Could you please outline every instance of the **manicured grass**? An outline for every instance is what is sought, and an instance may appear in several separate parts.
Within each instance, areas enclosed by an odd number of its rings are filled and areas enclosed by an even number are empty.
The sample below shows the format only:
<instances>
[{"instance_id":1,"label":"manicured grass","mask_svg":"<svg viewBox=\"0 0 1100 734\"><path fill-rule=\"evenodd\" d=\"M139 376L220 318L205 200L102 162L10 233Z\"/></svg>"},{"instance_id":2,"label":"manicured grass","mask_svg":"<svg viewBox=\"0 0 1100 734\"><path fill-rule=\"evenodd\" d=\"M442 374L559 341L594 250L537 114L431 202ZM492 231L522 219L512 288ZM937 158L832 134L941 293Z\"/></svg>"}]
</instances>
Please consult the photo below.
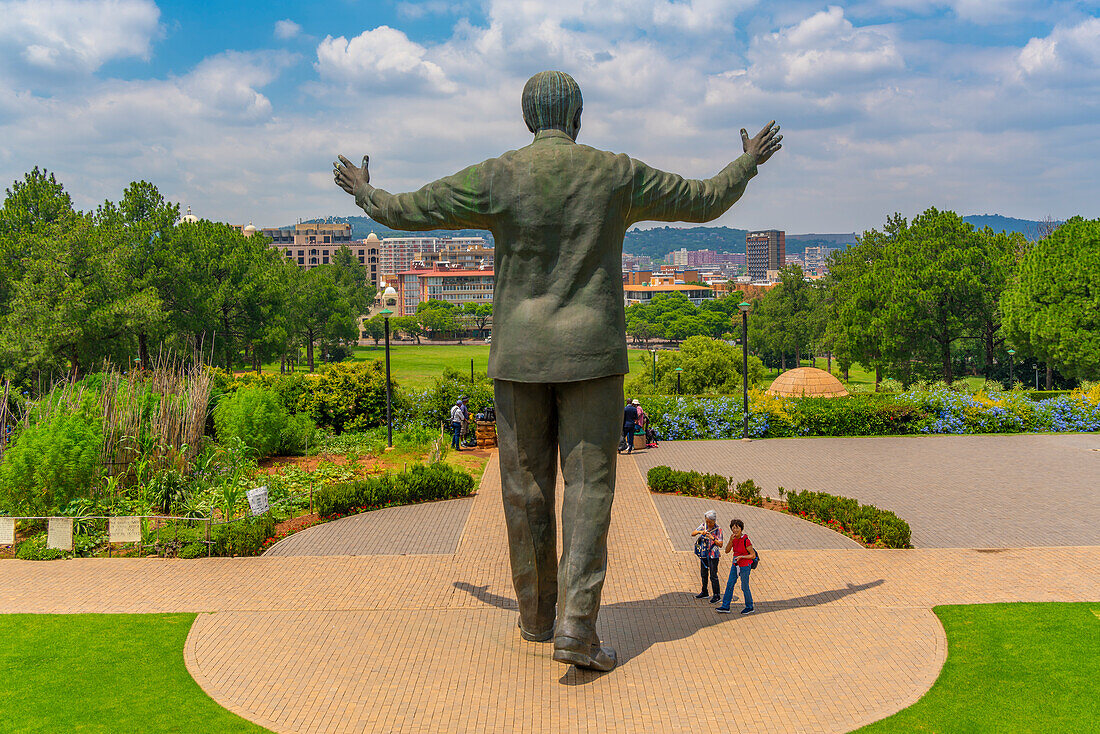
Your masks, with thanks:
<instances>
[{"instance_id":1,"label":"manicured grass","mask_svg":"<svg viewBox=\"0 0 1100 734\"><path fill-rule=\"evenodd\" d=\"M199 687L186 670L182 650L195 614L41 615L0 615L0 730L14 732L217 732L224 733L268 731L220 707Z\"/></svg>"},{"instance_id":2,"label":"manicured grass","mask_svg":"<svg viewBox=\"0 0 1100 734\"><path fill-rule=\"evenodd\" d=\"M448 345L399 343L391 345L391 371L397 384L403 388L428 388L433 380L441 376L444 368L449 367L468 375L472 358L475 372L484 374L488 366L489 345ZM385 345L353 348L353 354L356 359L367 360L385 360ZM629 349L631 369L640 364L640 355L649 354L645 349ZM279 362L263 365L263 372L279 373ZM305 365L299 365L299 372L307 372ZM319 368L323 363L318 361L315 366Z\"/></svg>"},{"instance_id":3,"label":"manicured grass","mask_svg":"<svg viewBox=\"0 0 1100 734\"><path fill-rule=\"evenodd\" d=\"M879 734L923 732L980 734L985 733L1085 734L1100 731L1100 603L1014 603L1006 604L943 606L934 609L944 626L948 641L948 658L935 684L918 702L892 716L858 730L861 734Z\"/></svg>"}]
</instances>

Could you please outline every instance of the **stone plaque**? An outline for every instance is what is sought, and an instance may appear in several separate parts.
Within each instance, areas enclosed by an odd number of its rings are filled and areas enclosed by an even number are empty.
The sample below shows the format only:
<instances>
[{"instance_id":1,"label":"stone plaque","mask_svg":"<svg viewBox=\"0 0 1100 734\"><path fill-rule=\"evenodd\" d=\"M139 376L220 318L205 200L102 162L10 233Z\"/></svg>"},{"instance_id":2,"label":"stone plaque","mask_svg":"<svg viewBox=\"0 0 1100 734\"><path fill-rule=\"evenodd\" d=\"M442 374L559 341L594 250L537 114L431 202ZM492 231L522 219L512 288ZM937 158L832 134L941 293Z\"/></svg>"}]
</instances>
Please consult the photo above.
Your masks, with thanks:
<instances>
[{"instance_id":1,"label":"stone plaque","mask_svg":"<svg viewBox=\"0 0 1100 734\"><path fill-rule=\"evenodd\" d=\"M73 518L53 517L48 520L47 547L50 548L71 551L73 547Z\"/></svg>"},{"instance_id":2,"label":"stone plaque","mask_svg":"<svg viewBox=\"0 0 1100 734\"><path fill-rule=\"evenodd\" d=\"M141 542L142 537L141 532L141 523L139 517L113 517L109 519L108 528L109 542L114 543L136 543Z\"/></svg>"},{"instance_id":3,"label":"stone plaque","mask_svg":"<svg viewBox=\"0 0 1100 734\"><path fill-rule=\"evenodd\" d=\"M247 492L247 497L253 516L259 515L268 511L269 507L268 494L268 490L266 486L261 486Z\"/></svg>"},{"instance_id":4,"label":"stone plaque","mask_svg":"<svg viewBox=\"0 0 1100 734\"><path fill-rule=\"evenodd\" d=\"M10 545L15 543L15 522L14 518L0 517L0 545Z\"/></svg>"}]
</instances>

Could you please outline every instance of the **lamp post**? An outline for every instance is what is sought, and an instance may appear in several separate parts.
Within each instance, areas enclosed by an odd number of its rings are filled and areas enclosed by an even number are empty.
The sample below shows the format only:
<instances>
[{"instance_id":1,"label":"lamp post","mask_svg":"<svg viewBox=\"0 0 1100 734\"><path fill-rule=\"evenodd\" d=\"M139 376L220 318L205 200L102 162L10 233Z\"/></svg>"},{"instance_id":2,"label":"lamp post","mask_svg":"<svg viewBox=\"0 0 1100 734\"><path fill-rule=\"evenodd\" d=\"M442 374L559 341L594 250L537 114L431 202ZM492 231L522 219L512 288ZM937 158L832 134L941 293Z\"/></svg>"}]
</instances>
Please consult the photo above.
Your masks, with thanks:
<instances>
[{"instance_id":1,"label":"lamp post","mask_svg":"<svg viewBox=\"0 0 1100 734\"><path fill-rule=\"evenodd\" d=\"M392 425L392 394L390 348L390 318L394 313L390 306L397 304L396 291L391 285L384 289L383 298L384 309L379 313L384 317L385 342L386 386L386 411L387 433L387 448L393 448Z\"/></svg>"},{"instance_id":2,"label":"lamp post","mask_svg":"<svg viewBox=\"0 0 1100 734\"><path fill-rule=\"evenodd\" d=\"M1014 385L1014 354L1016 353L1014 349L1008 349L1007 352L1009 356L1010 360L1010 370L1009 389L1011 390Z\"/></svg>"},{"instance_id":3,"label":"lamp post","mask_svg":"<svg viewBox=\"0 0 1100 734\"><path fill-rule=\"evenodd\" d=\"M743 375L743 431L742 440L748 440L748 354L747 344L748 326L748 316L751 306L748 302L744 301L737 305L742 317L742 330L743 364L742 377Z\"/></svg>"},{"instance_id":4,"label":"lamp post","mask_svg":"<svg viewBox=\"0 0 1100 734\"><path fill-rule=\"evenodd\" d=\"M677 395L681 395L681 378L682 368L678 366L675 370L677 374L676 373L677 381Z\"/></svg>"},{"instance_id":5,"label":"lamp post","mask_svg":"<svg viewBox=\"0 0 1100 734\"><path fill-rule=\"evenodd\" d=\"M650 350L652 357L652 377L653 387L654 393L656 393L657 381L656 364L657 356L657 352L656 348Z\"/></svg>"},{"instance_id":6,"label":"lamp post","mask_svg":"<svg viewBox=\"0 0 1100 734\"><path fill-rule=\"evenodd\" d=\"M1033 368L1035 379L1035 385L1034 389L1038 392L1039 386L1039 372L1038 363L1033 364Z\"/></svg>"}]
</instances>

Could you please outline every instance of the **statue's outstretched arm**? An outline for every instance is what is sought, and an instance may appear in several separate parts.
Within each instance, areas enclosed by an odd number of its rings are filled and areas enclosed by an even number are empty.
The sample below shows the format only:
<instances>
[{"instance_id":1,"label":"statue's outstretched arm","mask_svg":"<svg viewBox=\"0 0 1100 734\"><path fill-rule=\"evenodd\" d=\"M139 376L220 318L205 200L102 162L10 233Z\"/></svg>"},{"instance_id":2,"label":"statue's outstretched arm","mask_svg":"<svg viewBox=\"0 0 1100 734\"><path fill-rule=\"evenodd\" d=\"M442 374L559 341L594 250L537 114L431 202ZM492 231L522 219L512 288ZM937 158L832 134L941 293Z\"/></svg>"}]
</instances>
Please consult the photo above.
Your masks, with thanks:
<instances>
[{"instance_id":1,"label":"statue's outstretched arm","mask_svg":"<svg viewBox=\"0 0 1100 734\"><path fill-rule=\"evenodd\" d=\"M334 179L338 186L355 197L357 205L374 220L393 229L411 231L438 229L485 228L488 224L485 177L482 164L471 166L456 174L435 181L414 192L396 194L371 186L368 168L369 158L364 155L362 167L355 166L340 155L338 162L334 163Z\"/></svg>"},{"instance_id":2,"label":"statue's outstretched arm","mask_svg":"<svg viewBox=\"0 0 1100 734\"><path fill-rule=\"evenodd\" d=\"M748 182L757 172L757 167L765 162L779 149L782 136L778 134L779 127L772 121L756 136L750 139L742 128L741 134L745 153L712 178L700 180L686 179L679 175L658 170L638 161L634 161L634 183L629 216L630 223L641 221L672 221L705 222L713 220L730 208L743 194Z\"/></svg>"}]
</instances>

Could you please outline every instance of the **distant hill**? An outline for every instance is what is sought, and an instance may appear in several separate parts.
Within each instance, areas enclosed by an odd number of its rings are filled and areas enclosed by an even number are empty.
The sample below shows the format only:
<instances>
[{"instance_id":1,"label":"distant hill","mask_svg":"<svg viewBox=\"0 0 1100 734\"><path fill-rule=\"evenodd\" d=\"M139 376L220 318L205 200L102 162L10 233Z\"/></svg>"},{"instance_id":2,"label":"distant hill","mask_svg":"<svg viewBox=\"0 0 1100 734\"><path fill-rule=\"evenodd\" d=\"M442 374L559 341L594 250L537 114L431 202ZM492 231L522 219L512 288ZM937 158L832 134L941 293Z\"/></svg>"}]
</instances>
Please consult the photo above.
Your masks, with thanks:
<instances>
[{"instance_id":1,"label":"distant hill","mask_svg":"<svg viewBox=\"0 0 1100 734\"><path fill-rule=\"evenodd\" d=\"M624 252L636 255L644 255L660 260L670 252L683 248L690 250L712 250L718 252L744 253L747 230L724 227L699 226L683 228L661 226L642 229L638 227L627 232L624 241ZM318 218L306 221L313 222L344 222L352 224L352 237L360 240L373 231L379 238L410 236L452 237L483 237L492 244L493 234L484 230L438 230L412 233L392 230L364 216ZM964 220L979 228L988 226L995 231L1021 232L1030 239L1036 239L1047 225L1043 221L1019 219L993 214L964 216ZM860 233L845 233L786 234L786 253L801 254L809 246L844 248L855 244Z\"/></svg>"},{"instance_id":2,"label":"distant hill","mask_svg":"<svg viewBox=\"0 0 1100 734\"><path fill-rule=\"evenodd\" d=\"M1036 239L1045 232L1048 226L1047 221L1018 219L994 214L966 215L962 218L976 228L990 227L994 232L1022 233L1029 239ZM1061 221L1056 220L1050 223L1056 226L1061 224Z\"/></svg>"}]
</instances>

